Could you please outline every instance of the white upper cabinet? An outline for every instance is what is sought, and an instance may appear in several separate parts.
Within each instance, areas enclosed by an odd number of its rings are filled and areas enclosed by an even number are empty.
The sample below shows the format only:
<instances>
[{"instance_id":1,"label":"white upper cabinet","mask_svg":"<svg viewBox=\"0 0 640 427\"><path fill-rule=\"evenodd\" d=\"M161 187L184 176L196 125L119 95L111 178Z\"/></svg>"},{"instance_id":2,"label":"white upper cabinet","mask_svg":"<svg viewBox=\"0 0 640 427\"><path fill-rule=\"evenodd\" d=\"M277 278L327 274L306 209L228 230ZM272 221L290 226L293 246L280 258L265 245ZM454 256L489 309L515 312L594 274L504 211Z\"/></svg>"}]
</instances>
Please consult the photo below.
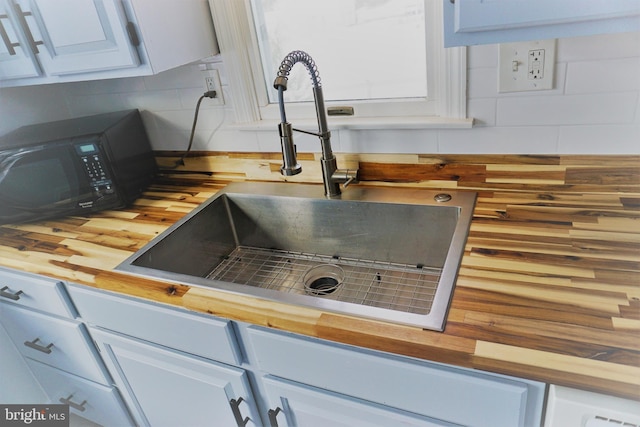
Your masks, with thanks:
<instances>
[{"instance_id":1,"label":"white upper cabinet","mask_svg":"<svg viewBox=\"0 0 640 427\"><path fill-rule=\"evenodd\" d=\"M640 0L559 0L444 0L444 28L445 47L509 42L516 41L569 37L594 34L634 31L640 31Z\"/></svg>"},{"instance_id":2,"label":"white upper cabinet","mask_svg":"<svg viewBox=\"0 0 640 427\"><path fill-rule=\"evenodd\" d=\"M13 12L13 6L4 0L0 0L0 80L7 79L36 77L42 74L41 70L17 21Z\"/></svg>"},{"instance_id":3,"label":"white upper cabinet","mask_svg":"<svg viewBox=\"0 0 640 427\"><path fill-rule=\"evenodd\" d=\"M127 32L128 20L120 3L107 1L66 0L53 2L49 0L16 1L16 8L23 4L21 13L25 31L33 41L32 46L38 55L38 59L44 69L51 75L98 71L139 66L140 62L135 46L131 42ZM73 19L73 25L70 25L69 19Z\"/></svg>"},{"instance_id":4,"label":"white upper cabinet","mask_svg":"<svg viewBox=\"0 0 640 427\"><path fill-rule=\"evenodd\" d=\"M149 75L217 54L218 48L207 0L174 1L169 0L0 0L0 86L12 86Z\"/></svg>"}]
</instances>

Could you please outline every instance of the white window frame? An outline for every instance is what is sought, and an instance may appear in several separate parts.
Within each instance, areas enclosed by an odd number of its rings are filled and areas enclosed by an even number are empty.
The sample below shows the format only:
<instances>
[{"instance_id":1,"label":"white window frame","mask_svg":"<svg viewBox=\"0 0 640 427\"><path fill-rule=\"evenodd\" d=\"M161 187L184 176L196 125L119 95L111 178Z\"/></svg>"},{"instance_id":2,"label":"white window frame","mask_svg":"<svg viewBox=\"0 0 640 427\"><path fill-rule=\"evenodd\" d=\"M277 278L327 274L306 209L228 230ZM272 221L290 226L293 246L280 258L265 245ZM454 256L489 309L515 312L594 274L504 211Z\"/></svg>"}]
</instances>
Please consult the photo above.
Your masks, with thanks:
<instances>
[{"instance_id":1,"label":"white window frame","mask_svg":"<svg viewBox=\"0 0 640 427\"><path fill-rule=\"evenodd\" d=\"M416 128L470 128L474 120L466 116L466 47L443 48L443 8L441 0L425 0L427 43L427 82L428 100L401 100L389 102L380 110L380 101L361 101L350 103L356 110L356 115L347 117L330 117L331 128L363 129ZM277 105L269 105L256 37L251 15L250 0L209 0L220 49L232 94L237 126L257 128L266 127L270 129L279 119ZM287 105L287 115L298 123L302 120L315 120L315 109L312 102ZM348 104L344 102L326 102L327 106Z\"/></svg>"}]
</instances>

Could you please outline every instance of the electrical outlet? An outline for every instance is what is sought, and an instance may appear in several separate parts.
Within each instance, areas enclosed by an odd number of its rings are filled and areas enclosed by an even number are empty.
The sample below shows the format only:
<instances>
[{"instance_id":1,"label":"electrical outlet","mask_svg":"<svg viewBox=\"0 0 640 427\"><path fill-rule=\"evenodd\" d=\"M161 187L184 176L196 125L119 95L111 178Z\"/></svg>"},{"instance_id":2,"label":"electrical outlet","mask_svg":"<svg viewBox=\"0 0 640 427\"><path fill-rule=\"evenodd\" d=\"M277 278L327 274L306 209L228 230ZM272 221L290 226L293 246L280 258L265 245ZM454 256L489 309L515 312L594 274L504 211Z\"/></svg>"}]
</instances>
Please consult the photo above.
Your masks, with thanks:
<instances>
[{"instance_id":1,"label":"electrical outlet","mask_svg":"<svg viewBox=\"0 0 640 427\"><path fill-rule=\"evenodd\" d=\"M501 44L498 75L498 89L499 93L526 91L543 90L553 89L553 84L555 61L555 39L547 40Z\"/></svg>"},{"instance_id":2,"label":"electrical outlet","mask_svg":"<svg viewBox=\"0 0 640 427\"><path fill-rule=\"evenodd\" d=\"M205 76L205 91L216 91L216 97L208 101L216 105L224 105L224 99L220 80L219 73L217 69L212 69L208 70L204 70Z\"/></svg>"},{"instance_id":3,"label":"electrical outlet","mask_svg":"<svg viewBox=\"0 0 640 427\"><path fill-rule=\"evenodd\" d=\"M205 77L205 82L207 89L207 91L216 91L216 85L213 77Z\"/></svg>"}]
</instances>

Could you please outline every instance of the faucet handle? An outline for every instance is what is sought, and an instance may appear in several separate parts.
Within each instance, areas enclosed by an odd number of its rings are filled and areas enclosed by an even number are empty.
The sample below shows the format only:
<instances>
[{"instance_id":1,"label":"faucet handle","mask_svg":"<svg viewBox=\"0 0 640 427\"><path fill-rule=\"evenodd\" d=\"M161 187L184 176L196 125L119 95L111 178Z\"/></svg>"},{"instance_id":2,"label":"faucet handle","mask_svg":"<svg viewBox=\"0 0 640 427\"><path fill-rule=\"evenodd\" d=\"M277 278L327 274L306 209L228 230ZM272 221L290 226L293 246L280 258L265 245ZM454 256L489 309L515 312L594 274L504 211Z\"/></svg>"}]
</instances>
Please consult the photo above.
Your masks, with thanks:
<instances>
[{"instance_id":1,"label":"faucet handle","mask_svg":"<svg viewBox=\"0 0 640 427\"><path fill-rule=\"evenodd\" d=\"M357 178L356 176L352 176L344 182L343 187L345 188L350 184L353 182L357 182Z\"/></svg>"},{"instance_id":2,"label":"faucet handle","mask_svg":"<svg viewBox=\"0 0 640 427\"><path fill-rule=\"evenodd\" d=\"M345 169L338 169L332 174L331 180L334 182L342 183L345 188L350 184L358 181L358 169L353 170Z\"/></svg>"}]
</instances>

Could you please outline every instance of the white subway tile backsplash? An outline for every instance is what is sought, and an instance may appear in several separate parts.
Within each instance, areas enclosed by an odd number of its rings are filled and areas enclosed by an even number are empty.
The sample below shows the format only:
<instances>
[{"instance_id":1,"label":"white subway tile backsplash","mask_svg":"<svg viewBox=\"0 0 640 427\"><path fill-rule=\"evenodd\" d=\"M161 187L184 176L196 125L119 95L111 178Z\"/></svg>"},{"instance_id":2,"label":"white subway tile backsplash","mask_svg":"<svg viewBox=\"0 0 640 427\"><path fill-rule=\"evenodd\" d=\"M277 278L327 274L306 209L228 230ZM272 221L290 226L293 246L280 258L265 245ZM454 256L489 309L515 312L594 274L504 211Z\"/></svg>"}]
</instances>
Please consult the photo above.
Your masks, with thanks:
<instances>
[{"instance_id":1,"label":"white subway tile backsplash","mask_svg":"<svg viewBox=\"0 0 640 427\"><path fill-rule=\"evenodd\" d=\"M502 98L498 100L497 111L497 126L535 126L558 125L583 125L621 123L629 123L634 120L638 94L637 92L611 93L538 97Z\"/></svg>"},{"instance_id":2,"label":"white subway tile backsplash","mask_svg":"<svg viewBox=\"0 0 640 427\"><path fill-rule=\"evenodd\" d=\"M565 93L570 94L607 92L636 91L640 90L640 57L629 58L606 60L573 62L568 65L567 83Z\"/></svg>"},{"instance_id":3,"label":"white subway tile backsplash","mask_svg":"<svg viewBox=\"0 0 640 427\"><path fill-rule=\"evenodd\" d=\"M525 126L521 127L483 127L461 130L442 130L438 132L438 153L447 154L501 154L505 153L514 154L552 154L557 152L558 127L551 127Z\"/></svg>"},{"instance_id":4,"label":"white subway tile backsplash","mask_svg":"<svg viewBox=\"0 0 640 427\"><path fill-rule=\"evenodd\" d=\"M431 130L425 130L405 129L403 130L339 130L340 143L338 151L344 152L365 153L432 153L437 152L438 145L437 135L437 131ZM314 151L320 151L317 147Z\"/></svg>"},{"instance_id":5,"label":"white subway tile backsplash","mask_svg":"<svg viewBox=\"0 0 640 427\"><path fill-rule=\"evenodd\" d=\"M228 111L222 108L216 109L201 109L199 113L196 128L198 130L214 131L219 129L228 122L229 116ZM193 122L194 111L187 111L191 115L191 119ZM190 129L192 126L191 122Z\"/></svg>"},{"instance_id":6,"label":"white subway tile backsplash","mask_svg":"<svg viewBox=\"0 0 640 427\"><path fill-rule=\"evenodd\" d=\"M173 89L157 91L146 91L126 93L121 94L122 101L127 108L136 108L154 111L178 110L182 109L182 105L180 97L177 90Z\"/></svg>"},{"instance_id":7,"label":"white subway tile backsplash","mask_svg":"<svg viewBox=\"0 0 640 427\"><path fill-rule=\"evenodd\" d=\"M154 150L167 150L169 151L178 150L182 151L187 149L190 132L182 129L162 129L157 127L153 127L146 126L146 121L145 123L146 129Z\"/></svg>"},{"instance_id":8,"label":"white subway tile backsplash","mask_svg":"<svg viewBox=\"0 0 640 427\"><path fill-rule=\"evenodd\" d=\"M146 89L145 83L143 77L130 77L130 78L99 80L83 82L77 82L82 84L76 84L75 94L80 95L94 94L96 95L116 93L128 93L142 91Z\"/></svg>"},{"instance_id":9,"label":"white subway tile backsplash","mask_svg":"<svg viewBox=\"0 0 640 427\"><path fill-rule=\"evenodd\" d=\"M488 45L480 45L472 46L467 48L468 64L468 68L495 68L498 66L499 50L499 44L490 44Z\"/></svg>"},{"instance_id":10,"label":"white subway tile backsplash","mask_svg":"<svg viewBox=\"0 0 640 427\"><path fill-rule=\"evenodd\" d=\"M591 126L565 126L560 128L559 136L558 151L561 154L567 154L579 152L584 152L594 154L636 154L640 152L640 124L630 125L613 125Z\"/></svg>"},{"instance_id":11,"label":"white subway tile backsplash","mask_svg":"<svg viewBox=\"0 0 640 427\"><path fill-rule=\"evenodd\" d=\"M64 100L65 94L63 85L50 85L45 87L41 86L13 87L0 89L0 113L9 113L19 111L37 111L33 106L44 107L51 105L56 107L60 107L60 101ZM56 104L54 101L58 101Z\"/></svg>"},{"instance_id":12,"label":"white subway tile backsplash","mask_svg":"<svg viewBox=\"0 0 640 427\"><path fill-rule=\"evenodd\" d=\"M261 151L261 148L258 143L258 136L259 132L241 131L234 129L229 129L221 128L216 131L213 134L210 138L207 145L207 150L216 151L239 151L252 152Z\"/></svg>"},{"instance_id":13,"label":"white subway tile backsplash","mask_svg":"<svg viewBox=\"0 0 640 427\"><path fill-rule=\"evenodd\" d=\"M204 79L205 73L199 70L197 64L191 64L168 70L161 73L143 78L145 85L148 90L158 90L190 88L199 87L204 93Z\"/></svg>"},{"instance_id":14,"label":"white subway tile backsplash","mask_svg":"<svg viewBox=\"0 0 640 427\"><path fill-rule=\"evenodd\" d=\"M113 93L114 94L106 93L105 94L95 95L75 95L67 96L66 99L72 117L76 117L102 113L123 110L130 108L122 99L121 94Z\"/></svg>"},{"instance_id":15,"label":"white subway tile backsplash","mask_svg":"<svg viewBox=\"0 0 640 427\"><path fill-rule=\"evenodd\" d=\"M487 98L495 98L498 94L498 75L497 68L493 67L494 68L475 68L468 71L468 84L467 93L468 99Z\"/></svg>"},{"instance_id":16,"label":"white subway tile backsplash","mask_svg":"<svg viewBox=\"0 0 640 427\"><path fill-rule=\"evenodd\" d=\"M259 151L264 152L277 152L281 150L280 143L279 135L277 129L272 130L274 131L263 131L255 132L256 136L256 140L259 147ZM297 146L299 143L297 136L298 135L294 135L294 142ZM298 146L298 151L301 152L303 151Z\"/></svg>"},{"instance_id":17,"label":"white subway tile backsplash","mask_svg":"<svg viewBox=\"0 0 640 427\"><path fill-rule=\"evenodd\" d=\"M186 130L190 131L192 126L193 118L193 112L191 111L177 109L179 110L151 111L154 119L155 125L159 130L169 131L175 129Z\"/></svg>"},{"instance_id":18,"label":"white subway tile backsplash","mask_svg":"<svg viewBox=\"0 0 640 427\"><path fill-rule=\"evenodd\" d=\"M495 126L496 122L496 110L497 98L482 98L478 99L469 99L467 107L467 116L474 118L474 126Z\"/></svg>"},{"instance_id":19,"label":"white subway tile backsplash","mask_svg":"<svg viewBox=\"0 0 640 427\"><path fill-rule=\"evenodd\" d=\"M636 57L640 55L640 32L628 32L626 33L606 34L558 39L557 48L557 61L562 62L567 62L587 60L602 60L616 58Z\"/></svg>"}]
</instances>

